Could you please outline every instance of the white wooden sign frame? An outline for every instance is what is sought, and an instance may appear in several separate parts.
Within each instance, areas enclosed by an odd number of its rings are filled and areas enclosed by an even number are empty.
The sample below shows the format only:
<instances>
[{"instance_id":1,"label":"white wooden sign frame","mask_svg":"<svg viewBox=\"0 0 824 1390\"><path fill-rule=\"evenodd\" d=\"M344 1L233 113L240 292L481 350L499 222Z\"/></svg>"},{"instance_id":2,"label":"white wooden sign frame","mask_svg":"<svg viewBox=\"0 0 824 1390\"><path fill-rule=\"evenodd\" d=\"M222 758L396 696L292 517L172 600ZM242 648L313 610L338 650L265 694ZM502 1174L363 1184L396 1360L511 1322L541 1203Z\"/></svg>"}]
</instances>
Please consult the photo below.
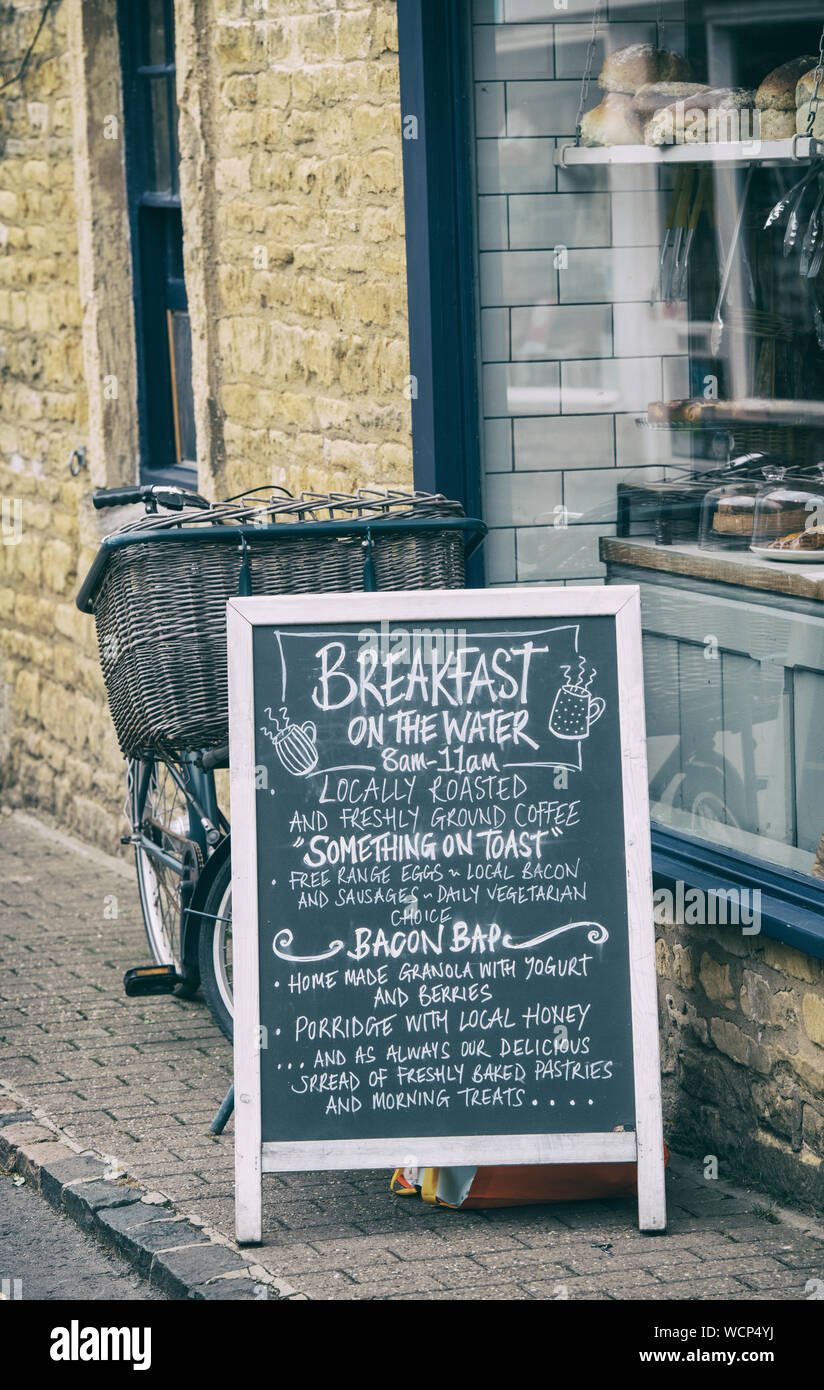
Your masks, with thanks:
<instances>
[{"instance_id":1,"label":"white wooden sign frame","mask_svg":"<svg viewBox=\"0 0 824 1390\"><path fill-rule=\"evenodd\" d=\"M532 586L483 590L434 590L240 598L228 603L228 646L231 782L235 1103L236 1232L239 1243L260 1243L262 1231L262 1172L398 1167L413 1153L416 1166L638 1162L638 1225L643 1232L662 1232L666 1225L661 1095L639 587L617 586L560 588ZM623 794L636 1132L415 1138L261 1143L260 1023L253 666L253 628L258 625L287 626L394 623L414 626L475 619L569 619L597 615L615 617Z\"/></svg>"}]
</instances>

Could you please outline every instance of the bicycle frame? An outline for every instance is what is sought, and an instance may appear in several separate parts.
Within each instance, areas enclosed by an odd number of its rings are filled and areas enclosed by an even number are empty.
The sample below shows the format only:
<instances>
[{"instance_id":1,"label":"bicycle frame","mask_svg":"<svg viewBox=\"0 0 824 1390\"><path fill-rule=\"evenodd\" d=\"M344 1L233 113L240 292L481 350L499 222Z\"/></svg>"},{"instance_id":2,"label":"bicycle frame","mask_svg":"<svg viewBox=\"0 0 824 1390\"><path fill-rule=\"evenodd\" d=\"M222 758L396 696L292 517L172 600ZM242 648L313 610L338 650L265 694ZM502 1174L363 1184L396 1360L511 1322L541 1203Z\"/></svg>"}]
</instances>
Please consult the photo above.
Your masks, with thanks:
<instances>
[{"instance_id":1,"label":"bicycle frame","mask_svg":"<svg viewBox=\"0 0 824 1390\"><path fill-rule=\"evenodd\" d=\"M186 768L186 776L180 773L175 763L168 761L165 765L187 802L189 831L189 838L197 844L205 861L229 830L229 823L218 806L214 775L198 766L195 760L198 755L184 757L182 765ZM185 868L183 859L159 847L142 829L138 829L129 837L129 842L140 847L151 856L182 876ZM142 824L142 810L145 804L155 765L155 761L140 762L140 771L136 797L138 812L138 825Z\"/></svg>"}]
</instances>

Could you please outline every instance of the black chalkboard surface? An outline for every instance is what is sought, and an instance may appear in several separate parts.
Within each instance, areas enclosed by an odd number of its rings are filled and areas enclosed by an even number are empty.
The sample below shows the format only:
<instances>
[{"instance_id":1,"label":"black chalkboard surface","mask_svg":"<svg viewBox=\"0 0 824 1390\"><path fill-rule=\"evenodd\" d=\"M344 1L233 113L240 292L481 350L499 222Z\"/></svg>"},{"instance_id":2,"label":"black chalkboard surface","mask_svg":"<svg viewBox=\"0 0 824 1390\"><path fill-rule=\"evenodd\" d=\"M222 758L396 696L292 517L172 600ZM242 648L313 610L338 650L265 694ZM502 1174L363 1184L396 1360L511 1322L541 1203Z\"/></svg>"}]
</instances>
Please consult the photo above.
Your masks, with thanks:
<instances>
[{"instance_id":1,"label":"black chalkboard surface","mask_svg":"<svg viewBox=\"0 0 824 1390\"><path fill-rule=\"evenodd\" d=\"M636 1155L638 1056L638 949L629 845L638 845L639 827L626 824L639 806L642 867L649 856L644 775L629 797L627 768L637 781L639 748L629 749L629 715L637 716L640 663L629 689L615 609L638 591L610 589L507 594L341 596L319 600L237 600L229 627L245 621L245 677L233 676L233 858L235 877L236 1040L240 1050L238 1123L250 1082L265 1167L367 1165L394 1145L396 1162L442 1141L446 1155L498 1154L501 1162L574 1158L574 1146L553 1147L552 1136L603 1136L613 1143L586 1145L587 1156ZM260 1043L252 1061L244 1044L252 1027ZM396 616L365 617L395 599ZM643 949L650 974L651 905ZM244 941L256 935L244 968ZM257 1006L245 1012L247 990Z\"/></svg>"}]
</instances>

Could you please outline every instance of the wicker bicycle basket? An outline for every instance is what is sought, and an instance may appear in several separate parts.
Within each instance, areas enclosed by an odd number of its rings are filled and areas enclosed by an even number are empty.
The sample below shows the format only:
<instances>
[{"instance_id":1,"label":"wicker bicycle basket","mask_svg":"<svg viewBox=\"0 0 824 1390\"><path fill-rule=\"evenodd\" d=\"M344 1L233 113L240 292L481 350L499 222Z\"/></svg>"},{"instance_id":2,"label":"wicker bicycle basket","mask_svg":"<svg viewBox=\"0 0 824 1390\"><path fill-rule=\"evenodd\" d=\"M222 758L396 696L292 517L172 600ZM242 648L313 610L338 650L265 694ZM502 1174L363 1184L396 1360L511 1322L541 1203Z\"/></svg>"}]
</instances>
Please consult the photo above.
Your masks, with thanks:
<instances>
[{"instance_id":1,"label":"wicker bicycle basket","mask_svg":"<svg viewBox=\"0 0 824 1390\"><path fill-rule=\"evenodd\" d=\"M241 569L245 571L245 592L264 595L363 591L367 553L377 589L463 588L467 530L433 526L433 520L463 518L461 505L434 494L361 491L351 496L305 494L257 502L248 498L216 505L206 511L187 511L168 518L144 517L114 533L118 543L105 549L101 572L88 603L95 616L102 669L120 748L128 757L177 757L186 752L220 747L228 742L228 688L226 642L226 602L240 592ZM290 536L290 524L312 522ZM340 523L359 523L348 532ZM395 523L391 529L380 529L386 520Z\"/></svg>"}]
</instances>

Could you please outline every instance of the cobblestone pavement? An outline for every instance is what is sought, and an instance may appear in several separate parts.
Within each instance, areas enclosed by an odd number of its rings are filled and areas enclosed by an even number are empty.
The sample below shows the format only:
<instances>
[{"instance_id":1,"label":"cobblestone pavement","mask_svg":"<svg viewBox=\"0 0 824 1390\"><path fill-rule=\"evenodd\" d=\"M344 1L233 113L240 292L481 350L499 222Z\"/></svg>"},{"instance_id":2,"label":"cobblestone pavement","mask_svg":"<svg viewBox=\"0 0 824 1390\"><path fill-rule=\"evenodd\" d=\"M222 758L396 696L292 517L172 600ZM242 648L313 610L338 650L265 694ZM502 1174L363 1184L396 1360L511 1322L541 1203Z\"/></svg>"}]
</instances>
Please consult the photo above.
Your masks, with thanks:
<instances>
[{"instance_id":1,"label":"cobblestone pavement","mask_svg":"<svg viewBox=\"0 0 824 1390\"><path fill-rule=\"evenodd\" d=\"M92 1300L109 1301L140 1300L153 1301L164 1300L165 1295L139 1277L125 1260L103 1249L65 1216L58 1213L39 1195L19 1179L0 1174L0 1293L8 1300Z\"/></svg>"},{"instance_id":2,"label":"cobblestone pavement","mask_svg":"<svg viewBox=\"0 0 824 1390\"><path fill-rule=\"evenodd\" d=\"M179 1208L233 1237L233 1127L216 1139L207 1127L231 1080L231 1051L200 1002L165 998L128 1000L122 990L123 970L148 958L131 868L73 843L18 814L0 819L0 1079L82 1145L119 1161L133 1177L168 1196ZM313 1299L643 1299L800 1300L822 1289L824 1258L821 1230L802 1217L778 1221L761 1196L703 1179L701 1165L674 1158L668 1173L669 1234L650 1238L636 1232L634 1202L614 1201L457 1213L389 1195L386 1171L268 1175L264 1179L264 1245L255 1256L263 1266Z\"/></svg>"}]
</instances>

